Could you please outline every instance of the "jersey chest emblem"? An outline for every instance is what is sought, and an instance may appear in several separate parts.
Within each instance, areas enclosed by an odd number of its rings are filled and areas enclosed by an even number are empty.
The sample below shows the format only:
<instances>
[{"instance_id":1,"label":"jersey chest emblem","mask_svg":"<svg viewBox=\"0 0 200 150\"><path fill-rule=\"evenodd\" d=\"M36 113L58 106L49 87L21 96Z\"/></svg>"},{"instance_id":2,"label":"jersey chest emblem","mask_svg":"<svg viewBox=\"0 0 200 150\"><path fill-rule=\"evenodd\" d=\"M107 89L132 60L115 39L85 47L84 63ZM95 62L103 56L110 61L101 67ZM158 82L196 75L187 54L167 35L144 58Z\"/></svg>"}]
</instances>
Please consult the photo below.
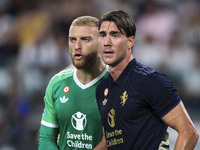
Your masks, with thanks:
<instances>
[{"instance_id":1,"label":"jersey chest emblem","mask_svg":"<svg viewBox=\"0 0 200 150\"><path fill-rule=\"evenodd\" d=\"M108 95L108 91L109 91L107 87L104 91L104 96L107 96Z\"/></svg>"},{"instance_id":2,"label":"jersey chest emblem","mask_svg":"<svg viewBox=\"0 0 200 150\"><path fill-rule=\"evenodd\" d=\"M104 106L105 104L106 106L106 104L108 100L108 99L105 98L102 102Z\"/></svg>"},{"instance_id":3,"label":"jersey chest emblem","mask_svg":"<svg viewBox=\"0 0 200 150\"><path fill-rule=\"evenodd\" d=\"M60 98L60 102L63 103L67 102L69 98L65 98L65 96L61 97Z\"/></svg>"},{"instance_id":4,"label":"jersey chest emblem","mask_svg":"<svg viewBox=\"0 0 200 150\"><path fill-rule=\"evenodd\" d=\"M69 86L65 86L63 89L64 94L65 93L69 92L70 88Z\"/></svg>"},{"instance_id":5,"label":"jersey chest emblem","mask_svg":"<svg viewBox=\"0 0 200 150\"><path fill-rule=\"evenodd\" d=\"M123 91L125 92L119 97L121 98L121 102L122 106L124 106L128 98L128 96L127 91Z\"/></svg>"},{"instance_id":6,"label":"jersey chest emblem","mask_svg":"<svg viewBox=\"0 0 200 150\"><path fill-rule=\"evenodd\" d=\"M109 126L113 128L115 125L115 110L112 108L109 112L107 118L108 124L111 125Z\"/></svg>"},{"instance_id":7,"label":"jersey chest emblem","mask_svg":"<svg viewBox=\"0 0 200 150\"><path fill-rule=\"evenodd\" d=\"M73 114L71 118L71 123L72 125L75 129L80 131L84 129L87 123L86 115L80 112L76 112L78 113Z\"/></svg>"}]
</instances>

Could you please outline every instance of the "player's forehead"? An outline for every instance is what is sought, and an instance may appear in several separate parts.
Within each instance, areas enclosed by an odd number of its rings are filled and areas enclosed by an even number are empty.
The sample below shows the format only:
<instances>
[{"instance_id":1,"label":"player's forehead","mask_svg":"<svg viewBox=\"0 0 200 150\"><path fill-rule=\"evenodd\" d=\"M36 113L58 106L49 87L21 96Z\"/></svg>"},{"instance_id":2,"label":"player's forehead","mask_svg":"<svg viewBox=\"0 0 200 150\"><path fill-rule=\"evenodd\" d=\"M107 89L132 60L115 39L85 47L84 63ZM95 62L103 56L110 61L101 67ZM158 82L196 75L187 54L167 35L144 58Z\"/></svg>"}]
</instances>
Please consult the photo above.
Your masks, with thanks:
<instances>
[{"instance_id":1,"label":"player's forehead","mask_svg":"<svg viewBox=\"0 0 200 150\"><path fill-rule=\"evenodd\" d=\"M99 30L100 35L102 33L124 33L122 28L121 31L120 31L114 22L106 21L105 21L103 22L102 23Z\"/></svg>"},{"instance_id":2,"label":"player's forehead","mask_svg":"<svg viewBox=\"0 0 200 150\"><path fill-rule=\"evenodd\" d=\"M98 28L93 26L71 26L69 32L69 37L82 37L89 36L93 37L94 36L98 36Z\"/></svg>"}]
</instances>

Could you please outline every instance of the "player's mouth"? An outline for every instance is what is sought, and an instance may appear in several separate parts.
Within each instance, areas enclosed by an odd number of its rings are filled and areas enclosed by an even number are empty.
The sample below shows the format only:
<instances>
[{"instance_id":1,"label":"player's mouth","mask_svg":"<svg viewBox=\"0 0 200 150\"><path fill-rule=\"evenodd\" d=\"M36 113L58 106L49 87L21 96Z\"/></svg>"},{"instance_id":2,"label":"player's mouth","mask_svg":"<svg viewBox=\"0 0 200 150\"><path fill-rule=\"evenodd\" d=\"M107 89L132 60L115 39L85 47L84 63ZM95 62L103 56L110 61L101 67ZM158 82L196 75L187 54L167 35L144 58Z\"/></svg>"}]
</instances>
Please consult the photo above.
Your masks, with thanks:
<instances>
[{"instance_id":1,"label":"player's mouth","mask_svg":"<svg viewBox=\"0 0 200 150\"><path fill-rule=\"evenodd\" d=\"M103 53L107 54L111 54L115 52L110 51L106 51Z\"/></svg>"},{"instance_id":2,"label":"player's mouth","mask_svg":"<svg viewBox=\"0 0 200 150\"><path fill-rule=\"evenodd\" d=\"M108 56L114 54L114 51L112 50L107 50L109 49L103 51L104 55Z\"/></svg>"},{"instance_id":3,"label":"player's mouth","mask_svg":"<svg viewBox=\"0 0 200 150\"><path fill-rule=\"evenodd\" d=\"M78 53L74 55L74 58L78 60L80 60L83 56L79 53Z\"/></svg>"}]
</instances>

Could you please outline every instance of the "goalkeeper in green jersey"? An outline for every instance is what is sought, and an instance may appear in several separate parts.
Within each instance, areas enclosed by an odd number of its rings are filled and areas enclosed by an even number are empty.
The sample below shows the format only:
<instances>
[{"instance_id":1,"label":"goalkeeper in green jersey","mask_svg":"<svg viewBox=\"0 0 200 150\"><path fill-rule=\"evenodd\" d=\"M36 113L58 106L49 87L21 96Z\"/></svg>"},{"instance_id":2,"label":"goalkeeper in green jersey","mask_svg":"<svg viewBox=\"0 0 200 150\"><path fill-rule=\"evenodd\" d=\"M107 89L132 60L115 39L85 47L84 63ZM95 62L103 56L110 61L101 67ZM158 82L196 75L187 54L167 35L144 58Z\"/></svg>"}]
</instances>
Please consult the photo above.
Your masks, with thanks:
<instances>
[{"instance_id":1,"label":"goalkeeper in green jersey","mask_svg":"<svg viewBox=\"0 0 200 150\"><path fill-rule=\"evenodd\" d=\"M53 150L60 149L58 150L94 149L103 150L107 149L105 140L103 138L103 128L101 122L100 114L97 106L95 94L96 86L108 75L108 71L99 54L98 33L98 19L90 16L82 16L84 17L79 17L72 22L69 31L69 47L72 63L75 67L61 71L51 79L47 88L44 99L45 104L45 108L42 116L38 146L39 150ZM59 139L57 138L59 134Z\"/></svg>"}]
</instances>

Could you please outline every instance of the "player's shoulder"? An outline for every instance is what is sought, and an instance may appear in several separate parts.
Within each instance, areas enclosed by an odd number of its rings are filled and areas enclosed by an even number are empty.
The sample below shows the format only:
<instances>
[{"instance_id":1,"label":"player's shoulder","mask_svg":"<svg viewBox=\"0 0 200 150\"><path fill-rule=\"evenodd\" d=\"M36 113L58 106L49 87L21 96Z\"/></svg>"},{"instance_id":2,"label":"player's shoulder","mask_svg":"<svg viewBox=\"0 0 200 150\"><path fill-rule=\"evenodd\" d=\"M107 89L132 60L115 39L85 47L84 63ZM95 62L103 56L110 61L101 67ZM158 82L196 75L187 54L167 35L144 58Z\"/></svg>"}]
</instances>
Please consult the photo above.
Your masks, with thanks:
<instances>
[{"instance_id":1,"label":"player's shoulder","mask_svg":"<svg viewBox=\"0 0 200 150\"><path fill-rule=\"evenodd\" d=\"M134 64L134 68L133 71L138 74L140 75L147 76L156 72L157 71L152 68L146 65L139 62L137 62Z\"/></svg>"},{"instance_id":2,"label":"player's shoulder","mask_svg":"<svg viewBox=\"0 0 200 150\"><path fill-rule=\"evenodd\" d=\"M75 67L71 67L73 68L65 69L61 71L56 74L51 78L50 83L54 83L59 82L59 81L70 77L73 76L74 70L75 72Z\"/></svg>"},{"instance_id":3,"label":"player's shoulder","mask_svg":"<svg viewBox=\"0 0 200 150\"><path fill-rule=\"evenodd\" d=\"M154 69L149 66L145 65L141 63L137 63L134 68L133 71L135 75L133 78L144 83L146 82L144 81L150 81L155 82L159 80L166 80L167 78L168 77L164 74Z\"/></svg>"}]
</instances>

